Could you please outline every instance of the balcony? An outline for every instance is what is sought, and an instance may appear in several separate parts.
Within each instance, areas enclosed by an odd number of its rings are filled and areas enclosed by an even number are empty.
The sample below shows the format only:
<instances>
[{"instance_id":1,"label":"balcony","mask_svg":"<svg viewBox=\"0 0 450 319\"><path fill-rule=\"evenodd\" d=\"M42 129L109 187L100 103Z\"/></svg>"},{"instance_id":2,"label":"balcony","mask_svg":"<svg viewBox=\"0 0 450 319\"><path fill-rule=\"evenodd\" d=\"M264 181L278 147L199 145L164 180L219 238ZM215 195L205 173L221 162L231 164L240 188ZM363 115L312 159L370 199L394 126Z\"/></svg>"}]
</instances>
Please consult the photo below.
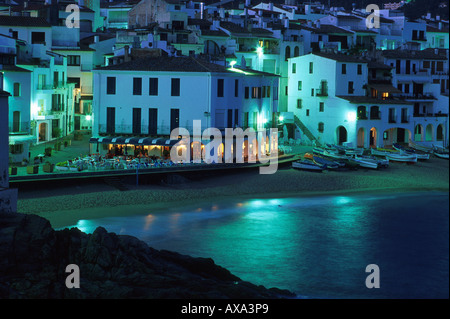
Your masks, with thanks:
<instances>
[{"instance_id":1,"label":"balcony","mask_svg":"<svg viewBox=\"0 0 450 319\"><path fill-rule=\"evenodd\" d=\"M316 89L316 96L325 97L329 96L328 95L328 90L325 86L325 88L322 88Z\"/></svg>"},{"instance_id":2,"label":"balcony","mask_svg":"<svg viewBox=\"0 0 450 319\"><path fill-rule=\"evenodd\" d=\"M415 113L414 112L413 117L444 117L448 117L448 114L446 113Z\"/></svg>"},{"instance_id":3,"label":"balcony","mask_svg":"<svg viewBox=\"0 0 450 319\"><path fill-rule=\"evenodd\" d=\"M418 93L414 94L406 94L408 95L403 94L398 96L399 99L404 100L421 100L425 101L436 100L436 99L432 93Z\"/></svg>"}]
</instances>

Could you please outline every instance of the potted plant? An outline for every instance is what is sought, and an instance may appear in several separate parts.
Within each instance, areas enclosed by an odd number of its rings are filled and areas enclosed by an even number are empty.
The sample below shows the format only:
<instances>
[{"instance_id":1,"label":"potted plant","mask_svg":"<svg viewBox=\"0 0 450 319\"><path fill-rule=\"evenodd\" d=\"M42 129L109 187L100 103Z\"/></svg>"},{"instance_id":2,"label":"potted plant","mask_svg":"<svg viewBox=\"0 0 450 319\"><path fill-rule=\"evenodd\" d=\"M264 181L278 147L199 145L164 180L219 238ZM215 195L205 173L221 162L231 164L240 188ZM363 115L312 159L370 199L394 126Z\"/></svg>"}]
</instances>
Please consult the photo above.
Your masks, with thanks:
<instances>
[{"instance_id":1,"label":"potted plant","mask_svg":"<svg viewBox=\"0 0 450 319\"><path fill-rule=\"evenodd\" d=\"M9 175L17 175L17 167L14 166L10 166L9 169Z\"/></svg>"},{"instance_id":2,"label":"potted plant","mask_svg":"<svg viewBox=\"0 0 450 319\"><path fill-rule=\"evenodd\" d=\"M39 165L28 165L27 168L27 174L38 174L39 170Z\"/></svg>"},{"instance_id":3,"label":"potted plant","mask_svg":"<svg viewBox=\"0 0 450 319\"><path fill-rule=\"evenodd\" d=\"M81 132L75 132L74 135L74 140L81 141L83 138L83 136Z\"/></svg>"},{"instance_id":4,"label":"potted plant","mask_svg":"<svg viewBox=\"0 0 450 319\"><path fill-rule=\"evenodd\" d=\"M46 161L43 166L43 171L47 173L52 173L54 170L54 165L48 161Z\"/></svg>"},{"instance_id":5,"label":"potted plant","mask_svg":"<svg viewBox=\"0 0 450 319\"><path fill-rule=\"evenodd\" d=\"M56 164L55 169L61 171L65 171L69 170L68 161L63 161L65 162L60 162Z\"/></svg>"}]
</instances>

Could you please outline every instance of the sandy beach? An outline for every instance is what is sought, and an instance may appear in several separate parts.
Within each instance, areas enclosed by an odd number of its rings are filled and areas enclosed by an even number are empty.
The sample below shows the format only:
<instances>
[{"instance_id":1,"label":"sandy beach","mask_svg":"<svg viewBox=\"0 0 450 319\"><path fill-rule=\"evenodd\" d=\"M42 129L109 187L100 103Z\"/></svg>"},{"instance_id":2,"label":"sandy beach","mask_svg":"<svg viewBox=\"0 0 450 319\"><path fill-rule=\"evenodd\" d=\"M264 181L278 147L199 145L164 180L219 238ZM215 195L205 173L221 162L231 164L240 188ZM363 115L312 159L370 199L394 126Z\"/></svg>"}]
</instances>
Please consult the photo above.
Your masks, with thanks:
<instances>
[{"instance_id":1,"label":"sandy beach","mask_svg":"<svg viewBox=\"0 0 450 319\"><path fill-rule=\"evenodd\" d=\"M74 224L80 219L86 219L139 213L126 208L130 205L155 210L162 210L166 207L181 207L201 202L205 203L215 200L225 200L229 197L260 198L303 196L384 192L437 191L449 191L449 161L432 157L429 161L421 161L413 165L391 162L389 168L374 170L360 168L355 171L326 171L318 173L295 170L289 167L281 168L273 175L260 175L257 170L237 172L225 175L205 177L195 181L187 180L168 185L137 185L127 184L129 191L120 191L106 184L97 184L40 190L19 191L18 213L32 213L47 218L54 228Z\"/></svg>"}]
</instances>

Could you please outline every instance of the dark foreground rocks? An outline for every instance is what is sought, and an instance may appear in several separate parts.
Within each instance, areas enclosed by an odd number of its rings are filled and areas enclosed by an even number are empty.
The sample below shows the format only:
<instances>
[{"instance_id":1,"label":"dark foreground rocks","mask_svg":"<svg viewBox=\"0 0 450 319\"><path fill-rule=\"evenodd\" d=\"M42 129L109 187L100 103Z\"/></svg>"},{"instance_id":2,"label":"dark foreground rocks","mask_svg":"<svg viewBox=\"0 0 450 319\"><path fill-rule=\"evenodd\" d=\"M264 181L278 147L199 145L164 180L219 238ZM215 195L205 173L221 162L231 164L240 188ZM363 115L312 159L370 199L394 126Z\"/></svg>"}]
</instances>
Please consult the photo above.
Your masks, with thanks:
<instances>
[{"instance_id":1,"label":"dark foreground rocks","mask_svg":"<svg viewBox=\"0 0 450 319\"><path fill-rule=\"evenodd\" d=\"M36 215L0 212L0 298L165 298L175 299L188 298L231 298L235 299L246 298L250 299L261 298L291 298L295 296L288 291L274 288L268 289L241 280L225 269L215 264L213 260L208 258L195 258L173 252L156 250L134 237L109 233L102 227L97 228L93 234L86 234L75 228L55 231L47 220ZM66 273L66 267L69 263L78 265L80 272L80 288L66 288L66 278L72 273Z\"/></svg>"}]
</instances>

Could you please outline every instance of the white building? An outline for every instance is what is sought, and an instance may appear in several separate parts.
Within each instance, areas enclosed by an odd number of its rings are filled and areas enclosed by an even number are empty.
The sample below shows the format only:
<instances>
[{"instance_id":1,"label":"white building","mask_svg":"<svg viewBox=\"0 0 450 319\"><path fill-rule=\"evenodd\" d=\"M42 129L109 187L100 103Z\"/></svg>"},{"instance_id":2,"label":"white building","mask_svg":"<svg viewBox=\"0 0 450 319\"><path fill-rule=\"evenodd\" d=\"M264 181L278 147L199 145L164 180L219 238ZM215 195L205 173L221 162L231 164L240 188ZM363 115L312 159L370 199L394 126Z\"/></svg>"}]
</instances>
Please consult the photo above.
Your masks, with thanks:
<instances>
[{"instance_id":1,"label":"white building","mask_svg":"<svg viewBox=\"0 0 450 319\"><path fill-rule=\"evenodd\" d=\"M440 145L445 144L447 140L446 118L443 112L441 117L433 115L433 123L431 127L427 117L414 115L414 103L408 99L395 97L403 93L392 85L390 79L390 66L369 61L361 58L340 54L314 53L289 60L289 109L296 117L295 122L303 132L303 136L321 143L341 144L350 143L354 146L365 147L378 147L390 145L394 143L408 143L410 139L419 142ZM430 130L433 134L416 136L414 132L418 126L423 128L423 132Z\"/></svg>"},{"instance_id":2,"label":"white building","mask_svg":"<svg viewBox=\"0 0 450 319\"><path fill-rule=\"evenodd\" d=\"M265 130L273 125L274 112L278 111L278 76L246 69L228 68L189 57L147 57L101 68L94 69L93 136L98 138L123 136L139 138L150 137L154 138L163 137L167 138L173 129L179 127L186 128L192 134L194 120L200 120L202 130L211 127L220 129L240 127L244 128L251 127L257 130Z\"/></svg>"},{"instance_id":3,"label":"white building","mask_svg":"<svg viewBox=\"0 0 450 319\"><path fill-rule=\"evenodd\" d=\"M8 101L9 93L3 90L3 81L0 81L0 210L6 212L17 212L17 189L9 189L9 176L8 167L9 163L8 158L8 145L9 143L8 138L9 134L8 129ZM0 80L2 76L0 73Z\"/></svg>"}]
</instances>

